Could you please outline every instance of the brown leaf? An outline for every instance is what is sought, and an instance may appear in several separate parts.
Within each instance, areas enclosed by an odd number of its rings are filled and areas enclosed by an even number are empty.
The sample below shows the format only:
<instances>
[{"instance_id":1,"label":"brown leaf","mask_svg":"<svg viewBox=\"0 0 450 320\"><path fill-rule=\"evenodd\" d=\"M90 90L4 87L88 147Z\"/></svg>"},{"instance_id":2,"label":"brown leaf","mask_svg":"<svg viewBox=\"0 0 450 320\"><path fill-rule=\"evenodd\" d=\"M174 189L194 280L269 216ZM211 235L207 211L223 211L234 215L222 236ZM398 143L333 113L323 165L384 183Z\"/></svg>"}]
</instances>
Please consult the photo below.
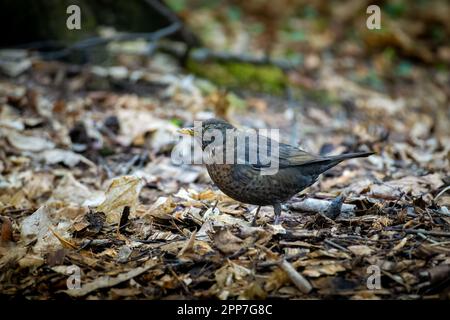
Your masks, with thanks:
<instances>
[{"instance_id":1,"label":"brown leaf","mask_svg":"<svg viewBox=\"0 0 450 320\"><path fill-rule=\"evenodd\" d=\"M372 254L373 250L373 249L365 245L354 245L352 246L348 246L347 249L348 249L353 253L358 256L369 256Z\"/></svg>"},{"instance_id":2,"label":"brown leaf","mask_svg":"<svg viewBox=\"0 0 450 320\"><path fill-rule=\"evenodd\" d=\"M96 279L91 282L85 284L79 289L73 289L62 291L73 297L81 297L86 295L98 289L104 288L111 287L123 282L131 279L147 271L155 266L154 260L150 260L145 266L136 268L127 272L119 274L116 278L108 275L100 277Z\"/></svg>"},{"instance_id":3,"label":"brown leaf","mask_svg":"<svg viewBox=\"0 0 450 320\"><path fill-rule=\"evenodd\" d=\"M234 235L227 229L222 229L218 231L213 235L213 240L214 244L222 253L229 254L235 253L242 249L243 245L243 240Z\"/></svg>"},{"instance_id":4,"label":"brown leaf","mask_svg":"<svg viewBox=\"0 0 450 320\"><path fill-rule=\"evenodd\" d=\"M0 232L0 244L4 244L8 243L13 240L12 235L12 224L9 218L0 216L0 221L2 222Z\"/></svg>"}]
</instances>

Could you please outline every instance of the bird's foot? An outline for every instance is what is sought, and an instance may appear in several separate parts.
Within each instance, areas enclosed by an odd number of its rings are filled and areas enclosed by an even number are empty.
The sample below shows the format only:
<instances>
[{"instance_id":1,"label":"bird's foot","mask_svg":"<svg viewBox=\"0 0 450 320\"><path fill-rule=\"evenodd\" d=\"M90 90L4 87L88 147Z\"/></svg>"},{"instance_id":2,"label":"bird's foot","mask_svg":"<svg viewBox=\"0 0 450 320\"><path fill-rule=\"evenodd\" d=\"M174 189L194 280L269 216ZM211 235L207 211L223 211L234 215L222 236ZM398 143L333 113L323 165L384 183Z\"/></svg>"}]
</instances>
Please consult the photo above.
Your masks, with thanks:
<instances>
[{"instance_id":1,"label":"bird's foot","mask_svg":"<svg viewBox=\"0 0 450 320\"><path fill-rule=\"evenodd\" d=\"M281 223L280 218L282 210L281 205L280 203L277 203L273 205L274 209L275 218L274 220L274 224L277 225Z\"/></svg>"},{"instance_id":2,"label":"bird's foot","mask_svg":"<svg viewBox=\"0 0 450 320\"><path fill-rule=\"evenodd\" d=\"M334 220L341 214L342 206L346 196L340 195L338 196L332 200L330 205L325 213L326 216L331 219Z\"/></svg>"},{"instance_id":3,"label":"bird's foot","mask_svg":"<svg viewBox=\"0 0 450 320\"><path fill-rule=\"evenodd\" d=\"M255 214L252 220L251 226L252 225L253 227L257 226L257 223L256 223L258 216L260 208L260 205L257 209Z\"/></svg>"},{"instance_id":4,"label":"bird's foot","mask_svg":"<svg viewBox=\"0 0 450 320\"><path fill-rule=\"evenodd\" d=\"M281 224L282 220L280 216L278 215L276 215L274 221L274 225L278 225Z\"/></svg>"}]
</instances>

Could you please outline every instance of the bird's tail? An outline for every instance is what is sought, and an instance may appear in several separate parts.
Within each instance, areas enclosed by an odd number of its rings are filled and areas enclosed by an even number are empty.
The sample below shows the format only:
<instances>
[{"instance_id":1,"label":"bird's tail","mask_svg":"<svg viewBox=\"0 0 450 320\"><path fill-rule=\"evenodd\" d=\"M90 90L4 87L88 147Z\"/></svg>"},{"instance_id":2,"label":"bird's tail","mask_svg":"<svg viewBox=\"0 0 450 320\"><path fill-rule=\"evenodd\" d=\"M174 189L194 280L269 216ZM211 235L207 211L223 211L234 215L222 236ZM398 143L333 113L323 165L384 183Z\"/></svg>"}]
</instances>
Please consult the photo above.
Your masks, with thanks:
<instances>
[{"instance_id":1,"label":"bird's tail","mask_svg":"<svg viewBox=\"0 0 450 320\"><path fill-rule=\"evenodd\" d=\"M324 172L340 163L341 162L345 160L354 158L367 157L375 153L373 152L358 152L354 153L350 153L327 157L321 161L317 161L321 164L319 171L320 169L320 172Z\"/></svg>"},{"instance_id":2,"label":"bird's tail","mask_svg":"<svg viewBox=\"0 0 450 320\"><path fill-rule=\"evenodd\" d=\"M347 159L358 158L363 157L367 157L374 154L374 152L358 152L354 153L350 153L333 156L327 158L333 162L340 162Z\"/></svg>"}]
</instances>

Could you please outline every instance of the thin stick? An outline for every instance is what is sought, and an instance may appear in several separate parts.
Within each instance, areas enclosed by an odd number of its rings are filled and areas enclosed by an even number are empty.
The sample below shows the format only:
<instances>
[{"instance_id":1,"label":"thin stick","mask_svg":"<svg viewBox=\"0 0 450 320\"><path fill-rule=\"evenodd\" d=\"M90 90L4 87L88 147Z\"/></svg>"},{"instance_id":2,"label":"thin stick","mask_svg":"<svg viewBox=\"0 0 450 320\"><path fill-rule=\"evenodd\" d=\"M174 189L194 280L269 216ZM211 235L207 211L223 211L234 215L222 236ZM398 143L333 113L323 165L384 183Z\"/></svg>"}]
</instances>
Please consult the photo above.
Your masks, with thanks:
<instances>
[{"instance_id":1,"label":"thin stick","mask_svg":"<svg viewBox=\"0 0 450 320\"><path fill-rule=\"evenodd\" d=\"M450 190L450 185L448 186L441 191L439 193L434 199L434 201L437 201L438 198L447 191Z\"/></svg>"},{"instance_id":2,"label":"thin stick","mask_svg":"<svg viewBox=\"0 0 450 320\"><path fill-rule=\"evenodd\" d=\"M325 238L324 242L333 247L342 251L347 252L351 252L350 250L330 240L326 239Z\"/></svg>"},{"instance_id":3,"label":"thin stick","mask_svg":"<svg viewBox=\"0 0 450 320\"><path fill-rule=\"evenodd\" d=\"M419 230L413 229L405 229L404 232L408 234L419 234L435 236L440 237L450 237L450 232L429 231L428 231L420 229Z\"/></svg>"},{"instance_id":4,"label":"thin stick","mask_svg":"<svg viewBox=\"0 0 450 320\"><path fill-rule=\"evenodd\" d=\"M300 291L306 294L310 292L312 290L312 286L311 285L306 278L303 277L287 260L283 259L279 264L280 268L284 271L286 272L290 279L296 286Z\"/></svg>"},{"instance_id":5,"label":"thin stick","mask_svg":"<svg viewBox=\"0 0 450 320\"><path fill-rule=\"evenodd\" d=\"M438 242L426 236L422 233L418 233L419 236L423 238L423 239L428 241L434 244L438 243Z\"/></svg>"}]
</instances>

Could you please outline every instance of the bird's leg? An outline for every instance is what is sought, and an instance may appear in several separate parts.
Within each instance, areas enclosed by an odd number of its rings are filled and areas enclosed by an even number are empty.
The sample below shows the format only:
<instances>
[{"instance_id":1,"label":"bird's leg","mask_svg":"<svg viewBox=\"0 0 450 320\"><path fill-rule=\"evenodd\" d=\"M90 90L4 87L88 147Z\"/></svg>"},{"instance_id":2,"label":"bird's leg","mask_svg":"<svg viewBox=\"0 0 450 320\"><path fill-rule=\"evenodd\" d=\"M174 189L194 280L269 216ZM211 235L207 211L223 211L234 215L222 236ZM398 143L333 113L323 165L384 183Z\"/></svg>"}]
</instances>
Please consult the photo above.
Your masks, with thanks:
<instances>
[{"instance_id":1,"label":"bird's leg","mask_svg":"<svg viewBox=\"0 0 450 320\"><path fill-rule=\"evenodd\" d=\"M278 203L273 205L275 217L274 222L275 226L276 225L280 224L280 218L282 209L281 208L281 204Z\"/></svg>"},{"instance_id":2,"label":"bird's leg","mask_svg":"<svg viewBox=\"0 0 450 320\"><path fill-rule=\"evenodd\" d=\"M258 217L258 216L261 206L258 206L257 210L252 221L252 226L256 226L256 221Z\"/></svg>"}]
</instances>

